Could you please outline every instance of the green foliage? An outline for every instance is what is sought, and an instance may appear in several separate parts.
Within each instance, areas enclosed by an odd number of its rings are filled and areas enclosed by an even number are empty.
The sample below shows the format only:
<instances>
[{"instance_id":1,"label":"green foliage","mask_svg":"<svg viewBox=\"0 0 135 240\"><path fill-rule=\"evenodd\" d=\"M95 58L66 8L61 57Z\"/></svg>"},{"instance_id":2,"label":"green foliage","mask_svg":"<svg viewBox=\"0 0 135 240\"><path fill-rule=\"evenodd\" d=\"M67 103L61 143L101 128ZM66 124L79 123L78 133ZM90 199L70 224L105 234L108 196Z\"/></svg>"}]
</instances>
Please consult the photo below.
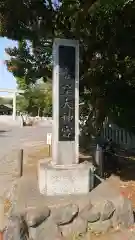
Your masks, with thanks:
<instances>
[{"instance_id":1,"label":"green foliage","mask_svg":"<svg viewBox=\"0 0 135 240\"><path fill-rule=\"evenodd\" d=\"M25 91L23 95L17 97L17 110L21 112L26 112L33 116L51 116L52 112L52 95L51 88L50 84L46 83L47 84L43 84L39 83L41 84L32 85Z\"/></svg>"},{"instance_id":2,"label":"green foliage","mask_svg":"<svg viewBox=\"0 0 135 240\"><path fill-rule=\"evenodd\" d=\"M115 123L129 131L135 132L134 124L135 120L134 108L135 82L134 72L135 66L135 16L134 12L135 6L135 2L131 0L103 0L99 1L95 0L87 0L83 1L75 0L69 1L65 0L57 1L60 3L54 5L50 0L45 4L44 0L35 1L15 0L2 0L0 3L0 35L5 36L19 41L19 48L7 49L7 53L11 56L11 60L7 62L8 69L12 72L17 79L20 88L26 89L31 83L35 83L39 77L43 77L45 81L51 78L52 61L51 60L51 50L54 37L76 38L80 40L80 99L86 103L81 109L82 116L88 116L87 125L87 132L97 133L101 129L104 118L107 116Z\"/></svg>"},{"instance_id":3,"label":"green foliage","mask_svg":"<svg viewBox=\"0 0 135 240\"><path fill-rule=\"evenodd\" d=\"M51 45L50 41L43 43L43 40L42 42L40 48L41 46L41 52L40 49L36 48L32 50L32 46L31 45L28 41L23 40L19 42L18 47L10 48L6 48L6 53L10 56L10 60L7 60L6 62L8 70L13 73L13 74L17 79L18 87L22 89L26 89L28 85L32 83L35 84L36 80L44 76L44 80L48 80L48 79L51 75L51 58L50 60Z\"/></svg>"}]
</instances>

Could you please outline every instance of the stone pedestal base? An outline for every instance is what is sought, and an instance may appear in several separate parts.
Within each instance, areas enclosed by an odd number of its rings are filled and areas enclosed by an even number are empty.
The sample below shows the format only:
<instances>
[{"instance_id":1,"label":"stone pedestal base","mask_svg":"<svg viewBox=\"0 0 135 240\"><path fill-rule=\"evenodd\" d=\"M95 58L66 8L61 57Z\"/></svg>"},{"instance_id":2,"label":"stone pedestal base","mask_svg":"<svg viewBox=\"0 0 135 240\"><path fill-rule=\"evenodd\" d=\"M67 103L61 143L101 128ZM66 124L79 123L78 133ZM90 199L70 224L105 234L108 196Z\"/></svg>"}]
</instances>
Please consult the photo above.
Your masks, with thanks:
<instances>
[{"instance_id":1,"label":"stone pedestal base","mask_svg":"<svg viewBox=\"0 0 135 240\"><path fill-rule=\"evenodd\" d=\"M83 194L87 193L91 190L93 189L94 181L93 169L93 165L91 163L87 163L75 164L69 166L57 165L53 165L49 162L46 160L42 160L39 162L38 171L38 182L40 193L49 196L60 195L79 194Z\"/></svg>"}]
</instances>

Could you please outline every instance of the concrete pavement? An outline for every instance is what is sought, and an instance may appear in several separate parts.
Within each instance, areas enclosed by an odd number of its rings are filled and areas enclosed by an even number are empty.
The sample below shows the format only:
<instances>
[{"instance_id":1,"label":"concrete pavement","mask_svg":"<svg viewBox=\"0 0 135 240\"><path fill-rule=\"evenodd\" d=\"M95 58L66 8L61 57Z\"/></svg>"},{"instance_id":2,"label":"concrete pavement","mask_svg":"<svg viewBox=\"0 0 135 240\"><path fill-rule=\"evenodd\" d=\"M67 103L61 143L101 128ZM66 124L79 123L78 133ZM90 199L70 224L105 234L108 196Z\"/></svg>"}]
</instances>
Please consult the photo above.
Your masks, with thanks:
<instances>
[{"instance_id":1,"label":"concrete pavement","mask_svg":"<svg viewBox=\"0 0 135 240\"><path fill-rule=\"evenodd\" d=\"M43 142L46 144L47 133L48 133L52 132L52 128L50 124L49 124L45 126L25 127L21 128L16 126L11 126L4 124L0 124L0 196L5 196L10 189L12 185L12 181L14 181L16 177L14 175L15 171L16 173L17 161L17 156L18 152L16 150L21 148L26 149L27 147L31 147L33 145L37 145Z\"/></svg>"},{"instance_id":2,"label":"concrete pavement","mask_svg":"<svg viewBox=\"0 0 135 240\"><path fill-rule=\"evenodd\" d=\"M0 124L0 159L6 154L7 154L13 149L15 149L28 146L27 145L27 144L35 142L44 141L46 144L47 133L48 133L52 132L52 128L51 124L49 124L45 126L24 127L23 128L16 126L10 126L2 124Z\"/></svg>"}]
</instances>

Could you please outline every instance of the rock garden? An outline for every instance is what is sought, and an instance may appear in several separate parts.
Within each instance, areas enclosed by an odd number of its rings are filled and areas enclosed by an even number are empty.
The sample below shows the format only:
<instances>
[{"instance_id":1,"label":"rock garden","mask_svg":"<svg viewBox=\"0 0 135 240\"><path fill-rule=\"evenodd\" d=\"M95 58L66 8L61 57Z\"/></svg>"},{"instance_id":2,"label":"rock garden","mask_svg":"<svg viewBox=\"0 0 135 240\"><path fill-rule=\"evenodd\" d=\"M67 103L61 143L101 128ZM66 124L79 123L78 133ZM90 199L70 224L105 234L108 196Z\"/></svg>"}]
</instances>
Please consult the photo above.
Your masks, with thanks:
<instances>
[{"instance_id":1,"label":"rock garden","mask_svg":"<svg viewBox=\"0 0 135 240\"><path fill-rule=\"evenodd\" d=\"M35 201L28 200L30 186L26 192L26 180L21 179L17 184L17 187L14 198L15 203L10 210L7 223L7 227L4 234L6 239L20 239L43 240L47 240L92 239L91 235L100 237L105 233L115 232L116 233L119 229L128 231L134 227L134 216L131 201L122 195L115 189L112 186L108 180L105 181L84 197L85 196L77 196L63 197L62 202L60 197L51 197L53 198L37 196L37 192L33 193L32 197ZM130 231L130 236L135 238L135 233ZM23 201L24 197L25 192L25 201ZM131 237L126 239L132 239Z\"/></svg>"}]
</instances>

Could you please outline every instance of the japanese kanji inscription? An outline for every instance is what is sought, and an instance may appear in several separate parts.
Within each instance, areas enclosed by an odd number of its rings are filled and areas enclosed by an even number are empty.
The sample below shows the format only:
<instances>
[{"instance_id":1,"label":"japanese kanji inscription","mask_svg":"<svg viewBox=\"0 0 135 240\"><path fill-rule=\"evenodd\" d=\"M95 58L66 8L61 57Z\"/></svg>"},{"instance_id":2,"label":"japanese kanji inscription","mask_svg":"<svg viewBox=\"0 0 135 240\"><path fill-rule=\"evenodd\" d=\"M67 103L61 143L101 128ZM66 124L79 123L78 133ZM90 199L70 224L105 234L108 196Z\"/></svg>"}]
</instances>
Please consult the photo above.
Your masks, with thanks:
<instances>
[{"instance_id":1,"label":"japanese kanji inscription","mask_svg":"<svg viewBox=\"0 0 135 240\"><path fill-rule=\"evenodd\" d=\"M59 141L74 141L75 139L75 48L71 46L59 46Z\"/></svg>"},{"instance_id":2,"label":"japanese kanji inscription","mask_svg":"<svg viewBox=\"0 0 135 240\"><path fill-rule=\"evenodd\" d=\"M64 39L55 39L53 45L53 110L52 147L52 152L53 164L64 165L68 165L78 163L79 159L79 44L78 40Z\"/></svg>"}]
</instances>

